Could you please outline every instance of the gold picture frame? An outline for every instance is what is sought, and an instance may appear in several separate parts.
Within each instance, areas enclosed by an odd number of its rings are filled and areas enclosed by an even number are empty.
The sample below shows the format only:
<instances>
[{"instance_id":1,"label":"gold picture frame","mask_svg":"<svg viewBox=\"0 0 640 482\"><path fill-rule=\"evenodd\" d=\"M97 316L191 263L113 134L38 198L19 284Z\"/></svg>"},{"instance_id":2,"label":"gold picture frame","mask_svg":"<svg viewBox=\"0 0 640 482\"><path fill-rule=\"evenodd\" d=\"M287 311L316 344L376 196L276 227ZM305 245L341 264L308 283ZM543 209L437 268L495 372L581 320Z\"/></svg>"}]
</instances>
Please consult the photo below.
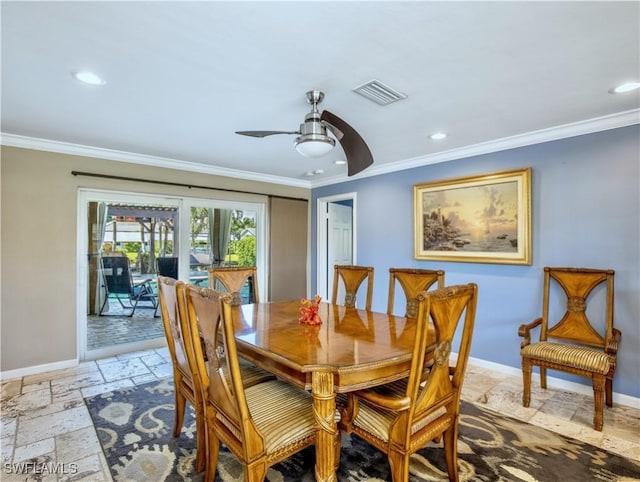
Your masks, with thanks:
<instances>
[{"instance_id":1,"label":"gold picture frame","mask_svg":"<svg viewBox=\"0 0 640 482\"><path fill-rule=\"evenodd\" d=\"M445 180L414 185L414 255L415 259L463 262L515 264L531 265L531 167L471 177Z\"/></svg>"}]
</instances>

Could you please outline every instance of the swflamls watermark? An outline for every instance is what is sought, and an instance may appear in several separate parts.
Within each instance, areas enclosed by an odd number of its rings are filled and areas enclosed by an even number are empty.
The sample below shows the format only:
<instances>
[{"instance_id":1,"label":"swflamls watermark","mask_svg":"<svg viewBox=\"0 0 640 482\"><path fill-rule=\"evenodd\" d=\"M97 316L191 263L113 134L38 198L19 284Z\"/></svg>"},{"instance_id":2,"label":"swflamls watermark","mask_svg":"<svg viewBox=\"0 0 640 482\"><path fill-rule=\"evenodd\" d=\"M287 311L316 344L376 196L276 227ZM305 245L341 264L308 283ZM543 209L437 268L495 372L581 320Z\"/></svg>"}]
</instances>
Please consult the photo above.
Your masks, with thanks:
<instances>
[{"instance_id":1,"label":"swflamls watermark","mask_svg":"<svg viewBox=\"0 0 640 482\"><path fill-rule=\"evenodd\" d=\"M75 463L62 463L44 462L24 461L26 462L12 463L7 462L3 464L3 470L6 474L29 475L33 474L38 475L47 475L51 474L60 475L69 475L78 473L78 465Z\"/></svg>"}]
</instances>

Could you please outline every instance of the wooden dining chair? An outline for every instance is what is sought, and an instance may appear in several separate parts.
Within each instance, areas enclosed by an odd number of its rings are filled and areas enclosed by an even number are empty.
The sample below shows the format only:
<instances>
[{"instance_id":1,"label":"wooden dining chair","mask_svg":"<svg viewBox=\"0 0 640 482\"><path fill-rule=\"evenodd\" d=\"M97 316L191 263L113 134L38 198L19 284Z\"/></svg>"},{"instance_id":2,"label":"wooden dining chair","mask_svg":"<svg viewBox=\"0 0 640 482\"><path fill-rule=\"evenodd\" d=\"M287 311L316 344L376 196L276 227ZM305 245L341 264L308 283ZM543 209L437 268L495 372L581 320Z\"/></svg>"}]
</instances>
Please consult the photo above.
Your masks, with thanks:
<instances>
[{"instance_id":1,"label":"wooden dining chair","mask_svg":"<svg viewBox=\"0 0 640 482\"><path fill-rule=\"evenodd\" d=\"M198 377L194 376L195 366L190 364L190 360L194 360L191 336L186 319L180 311L184 311L184 282L163 276L157 276L157 282L160 308L163 324L173 368L175 399L175 418L173 432L173 437L179 437L182 428L187 400L194 407L196 422L196 470L201 471L205 468L206 454L206 435L203 405Z\"/></svg>"},{"instance_id":2,"label":"wooden dining chair","mask_svg":"<svg viewBox=\"0 0 640 482\"><path fill-rule=\"evenodd\" d=\"M241 292L246 283L249 283L249 297L247 301L250 303L259 303L259 292L257 280L257 266L250 267L223 267L209 268L209 288L229 293L237 292Z\"/></svg>"},{"instance_id":3,"label":"wooden dining chair","mask_svg":"<svg viewBox=\"0 0 640 482\"><path fill-rule=\"evenodd\" d=\"M542 316L532 322L519 327L519 335L524 338L521 344L523 379L523 406L528 407L530 403L530 393L532 366L539 366L541 388L546 389L546 369L553 369L589 378L592 382L594 397L594 414L593 423L595 430L601 431L603 427L604 405L612 406L612 383L616 367L617 352L621 336L620 330L614 328L614 271L585 268L559 268L545 267L542 307ZM604 300L602 313L597 313L595 309L587 314L587 300L597 286L604 286ZM566 311L562 316L554 316L550 311L550 306L556 306L557 299L565 297ZM540 326L539 342L531 343L531 330ZM552 279L563 289L555 296L551 289ZM562 309L555 314L561 315Z\"/></svg>"},{"instance_id":4,"label":"wooden dining chair","mask_svg":"<svg viewBox=\"0 0 640 482\"><path fill-rule=\"evenodd\" d=\"M387 310L387 314L393 315L395 296L395 291L396 281L399 283L404 293L406 302L404 317L416 318L417 314L417 308L418 304L417 297L420 292L428 290L435 283L437 283L437 288L443 288L445 284L444 278L445 274L443 270L437 270L410 268L389 268L389 284Z\"/></svg>"},{"instance_id":5,"label":"wooden dining chair","mask_svg":"<svg viewBox=\"0 0 640 482\"><path fill-rule=\"evenodd\" d=\"M248 387L244 387L235 338L235 327L239 310L240 300L237 293L223 295L222 316L216 316L220 306L220 293L209 289L188 285L186 294L191 334L203 336L204 353L201 345L194 345L198 371L201 377L207 430L208 458L205 480L210 482L214 480L221 441L242 463L245 481L254 482L264 480L269 467L314 444L316 440L317 423L313 414L311 394L280 380L272 380ZM222 370L223 365L228 367L228 378Z\"/></svg>"},{"instance_id":6,"label":"wooden dining chair","mask_svg":"<svg viewBox=\"0 0 640 482\"><path fill-rule=\"evenodd\" d=\"M477 301L477 286L473 283L466 285L458 285L417 294L418 306L416 332L410 370L408 378L377 387L348 394L347 404L341 411L340 430L355 434L387 454L393 482L408 482L410 456L430 441L443 435L444 452L449 480L458 481L457 456L457 447L460 395L470 351ZM450 366L450 354L453 350L454 336L461 323L456 362ZM433 358L433 363L424 382L423 369L426 355ZM428 337L430 318L435 328Z\"/></svg>"},{"instance_id":7,"label":"wooden dining chair","mask_svg":"<svg viewBox=\"0 0 640 482\"><path fill-rule=\"evenodd\" d=\"M362 284L366 279L366 293L365 310L371 311L373 288L373 280L374 268L369 266L345 265L334 265L334 271L333 286L331 304L338 304L338 294L340 281L341 279L345 290L345 297L342 304L347 307L352 308L356 308L356 296L359 289Z\"/></svg>"},{"instance_id":8,"label":"wooden dining chair","mask_svg":"<svg viewBox=\"0 0 640 482\"><path fill-rule=\"evenodd\" d=\"M174 377L175 403L175 417L173 433L174 437L178 437L182 429L187 400L193 407L196 421L196 470L201 471L205 468L206 460L206 434L201 383L197 368L194 347L194 340L201 344L201 337L192 338L187 316L185 292L186 284L169 277L157 276L159 303L166 338L172 362ZM241 363L245 383L250 386L276 377L248 362ZM216 313L220 316L219 308Z\"/></svg>"}]
</instances>

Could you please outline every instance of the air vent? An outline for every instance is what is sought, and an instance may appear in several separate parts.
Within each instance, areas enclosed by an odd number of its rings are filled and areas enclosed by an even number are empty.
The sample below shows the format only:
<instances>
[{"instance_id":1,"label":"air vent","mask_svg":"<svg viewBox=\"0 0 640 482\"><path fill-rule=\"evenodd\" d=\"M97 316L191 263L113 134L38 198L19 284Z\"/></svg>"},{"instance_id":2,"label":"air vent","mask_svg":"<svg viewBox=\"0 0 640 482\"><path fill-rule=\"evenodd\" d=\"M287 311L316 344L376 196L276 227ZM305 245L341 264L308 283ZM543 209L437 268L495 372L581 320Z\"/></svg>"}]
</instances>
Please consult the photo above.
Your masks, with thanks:
<instances>
[{"instance_id":1,"label":"air vent","mask_svg":"<svg viewBox=\"0 0 640 482\"><path fill-rule=\"evenodd\" d=\"M353 91L374 102L380 105L385 105L407 98L407 95L401 93L379 81L374 79L355 88Z\"/></svg>"}]
</instances>

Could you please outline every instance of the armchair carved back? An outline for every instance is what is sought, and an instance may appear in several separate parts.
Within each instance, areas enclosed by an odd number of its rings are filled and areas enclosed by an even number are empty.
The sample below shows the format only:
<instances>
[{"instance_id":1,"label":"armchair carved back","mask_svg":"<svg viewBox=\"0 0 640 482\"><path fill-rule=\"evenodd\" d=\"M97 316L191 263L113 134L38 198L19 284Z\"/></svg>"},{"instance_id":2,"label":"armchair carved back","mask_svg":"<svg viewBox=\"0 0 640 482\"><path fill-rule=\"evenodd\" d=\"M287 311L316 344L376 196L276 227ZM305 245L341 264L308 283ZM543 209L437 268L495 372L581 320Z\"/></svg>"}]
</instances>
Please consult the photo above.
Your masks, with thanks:
<instances>
[{"instance_id":1,"label":"armchair carved back","mask_svg":"<svg viewBox=\"0 0 640 482\"><path fill-rule=\"evenodd\" d=\"M542 319L540 335L541 342L550 339L563 340L604 349L613 338L614 271L584 268L558 268L544 267L544 285ZM598 315L598 321L593 323L595 316L590 320L587 313L587 301L594 289L603 284L606 290L604 312ZM555 281L562 289L566 298L566 312L557 320L550 315L550 305L553 296L551 279Z\"/></svg>"}]
</instances>

